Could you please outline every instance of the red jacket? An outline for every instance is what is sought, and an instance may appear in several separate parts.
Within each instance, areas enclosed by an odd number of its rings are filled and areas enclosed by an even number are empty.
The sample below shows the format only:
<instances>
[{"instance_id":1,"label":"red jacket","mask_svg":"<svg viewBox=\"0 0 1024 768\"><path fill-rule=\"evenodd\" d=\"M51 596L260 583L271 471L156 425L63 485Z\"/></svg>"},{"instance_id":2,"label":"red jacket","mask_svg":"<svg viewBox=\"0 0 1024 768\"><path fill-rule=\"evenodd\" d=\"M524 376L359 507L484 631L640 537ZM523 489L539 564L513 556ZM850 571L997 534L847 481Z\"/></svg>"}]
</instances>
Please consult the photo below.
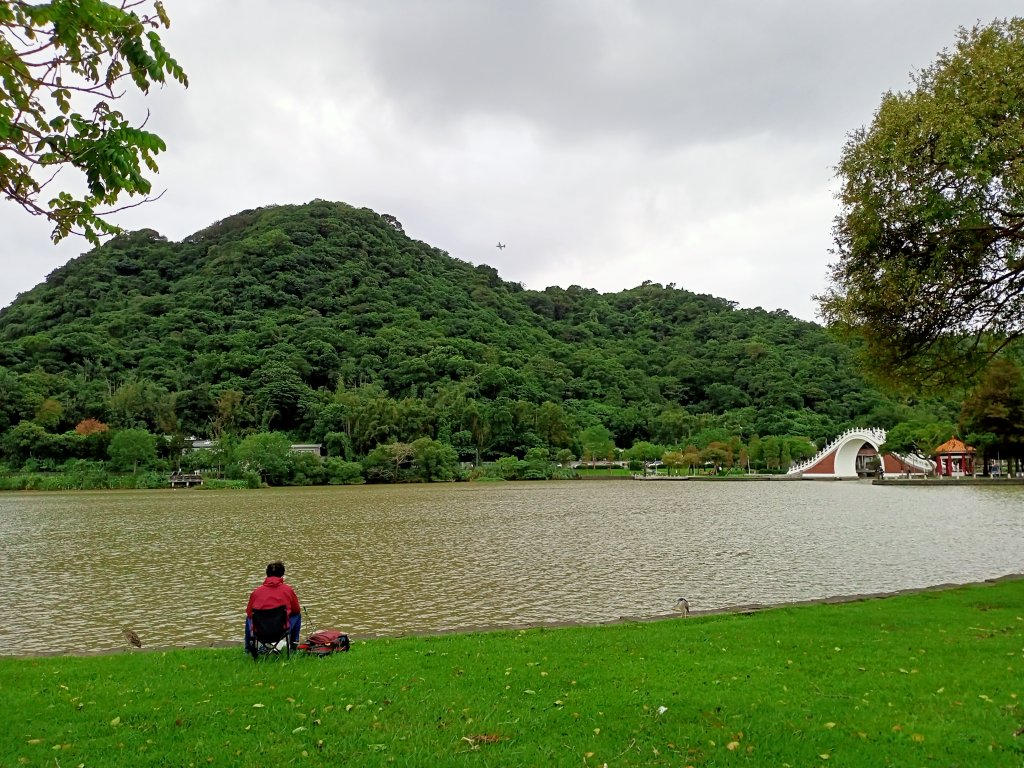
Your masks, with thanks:
<instances>
[{"instance_id":1,"label":"red jacket","mask_svg":"<svg viewBox=\"0 0 1024 768\"><path fill-rule=\"evenodd\" d=\"M280 577L272 576L266 578L262 585L255 589L250 595L246 610L247 617L251 618L254 609L264 609L273 608L284 605L288 608L289 615L296 615L301 613L300 605L294 590Z\"/></svg>"}]
</instances>

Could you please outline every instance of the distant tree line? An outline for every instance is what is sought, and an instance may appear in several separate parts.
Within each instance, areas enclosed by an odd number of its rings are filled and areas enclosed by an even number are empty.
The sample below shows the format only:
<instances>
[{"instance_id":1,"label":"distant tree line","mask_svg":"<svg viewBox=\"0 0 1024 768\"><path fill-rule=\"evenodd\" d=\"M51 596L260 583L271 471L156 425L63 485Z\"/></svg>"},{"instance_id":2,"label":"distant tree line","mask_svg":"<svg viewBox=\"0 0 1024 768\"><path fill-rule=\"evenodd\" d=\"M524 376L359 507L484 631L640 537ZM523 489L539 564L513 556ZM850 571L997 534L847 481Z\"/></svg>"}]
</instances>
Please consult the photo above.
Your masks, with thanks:
<instances>
[{"instance_id":1,"label":"distant tree line","mask_svg":"<svg viewBox=\"0 0 1024 768\"><path fill-rule=\"evenodd\" d=\"M407 237L395 219L341 204L320 202L243 212L175 244L149 230L123 235L62 267L0 312L0 460L12 471L31 466L57 468L69 461L104 462L130 472L113 441L125 431L152 435L152 453L131 467L176 468L192 437L216 439L226 452L264 435L323 444L328 458L315 468L300 457L256 473L266 482L343 482L356 472L366 481L453 479L462 467L501 463L507 476L534 476L541 462L592 455L596 445L651 454L680 470L706 465L780 471L850 425L892 426L914 420L956 422L960 402L948 399L895 402L862 378L850 347L831 338L822 328L780 312L737 309L731 302L653 283L609 295L576 286L531 291ZM224 454L220 466L225 475L245 473L235 454ZM107 429L89 432L94 421Z\"/></svg>"}]
</instances>

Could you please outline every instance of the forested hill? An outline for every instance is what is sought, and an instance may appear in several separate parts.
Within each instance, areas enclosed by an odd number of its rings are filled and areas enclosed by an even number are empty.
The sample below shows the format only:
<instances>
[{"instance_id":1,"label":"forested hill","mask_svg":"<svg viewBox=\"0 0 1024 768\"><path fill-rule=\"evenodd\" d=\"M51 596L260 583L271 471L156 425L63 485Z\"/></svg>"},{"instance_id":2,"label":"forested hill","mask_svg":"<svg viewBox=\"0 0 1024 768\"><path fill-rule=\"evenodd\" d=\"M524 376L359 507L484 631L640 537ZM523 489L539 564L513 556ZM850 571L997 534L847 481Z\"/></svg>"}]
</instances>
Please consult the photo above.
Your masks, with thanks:
<instances>
[{"instance_id":1,"label":"forested hill","mask_svg":"<svg viewBox=\"0 0 1024 768\"><path fill-rule=\"evenodd\" d=\"M227 431L282 430L301 440L324 440L328 433L345 432L357 454L388 440L410 440L424 435L457 443L453 435L468 435L484 456L511 453L533 445L572 447L575 431L599 423L611 430L620 448L642 439L680 445L708 428L736 435L803 435L817 440L865 417L883 401L852 367L850 352L818 327L778 311L738 309L729 301L652 283L609 295L578 286L533 291L503 280L492 267L471 265L405 235L396 218L338 203L315 201L307 205L271 207L240 213L174 244L150 229L121 236L65 265L0 313L0 433L23 420L35 420L55 432L71 429L82 419L95 418L116 426L144 426L155 432L206 436Z\"/></svg>"}]
</instances>

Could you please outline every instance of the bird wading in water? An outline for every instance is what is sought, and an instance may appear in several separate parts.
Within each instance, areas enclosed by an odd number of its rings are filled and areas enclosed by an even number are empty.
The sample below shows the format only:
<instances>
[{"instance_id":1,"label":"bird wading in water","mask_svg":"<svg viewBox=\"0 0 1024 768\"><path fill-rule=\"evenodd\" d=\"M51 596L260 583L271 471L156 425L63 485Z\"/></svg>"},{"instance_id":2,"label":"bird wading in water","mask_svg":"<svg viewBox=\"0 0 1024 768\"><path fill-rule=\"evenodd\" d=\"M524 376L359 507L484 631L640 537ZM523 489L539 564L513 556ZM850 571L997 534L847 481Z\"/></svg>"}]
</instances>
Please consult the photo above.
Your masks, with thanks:
<instances>
[{"instance_id":1,"label":"bird wading in water","mask_svg":"<svg viewBox=\"0 0 1024 768\"><path fill-rule=\"evenodd\" d=\"M130 629L124 629L123 635L127 642L138 648L142 648L142 641L136 632Z\"/></svg>"},{"instance_id":2,"label":"bird wading in water","mask_svg":"<svg viewBox=\"0 0 1024 768\"><path fill-rule=\"evenodd\" d=\"M688 601L685 597L680 597L677 601L676 606L678 611L684 614L684 616L688 616L690 611L690 606Z\"/></svg>"}]
</instances>

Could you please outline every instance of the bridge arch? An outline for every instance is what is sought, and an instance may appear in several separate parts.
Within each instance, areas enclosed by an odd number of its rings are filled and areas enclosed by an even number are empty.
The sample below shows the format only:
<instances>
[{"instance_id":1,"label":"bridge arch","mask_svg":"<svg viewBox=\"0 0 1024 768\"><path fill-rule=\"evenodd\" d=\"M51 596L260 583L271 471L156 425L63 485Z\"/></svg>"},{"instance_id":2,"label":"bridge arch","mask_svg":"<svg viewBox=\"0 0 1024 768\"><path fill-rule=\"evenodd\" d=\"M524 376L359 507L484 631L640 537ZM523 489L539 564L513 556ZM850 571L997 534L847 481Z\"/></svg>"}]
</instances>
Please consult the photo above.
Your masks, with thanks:
<instances>
[{"instance_id":1,"label":"bridge arch","mask_svg":"<svg viewBox=\"0 0 1024 768\"><path fill-rule=\"evenodd\" d=\"M858 478L856 466L857 456L865 443L869 444L877 451L885 440L886 430L875 428L855 428L846 431L834 439L812 458L794 465L787 473L791 475L799 475L811 478Z\"/></svg>"}]
</instances>

